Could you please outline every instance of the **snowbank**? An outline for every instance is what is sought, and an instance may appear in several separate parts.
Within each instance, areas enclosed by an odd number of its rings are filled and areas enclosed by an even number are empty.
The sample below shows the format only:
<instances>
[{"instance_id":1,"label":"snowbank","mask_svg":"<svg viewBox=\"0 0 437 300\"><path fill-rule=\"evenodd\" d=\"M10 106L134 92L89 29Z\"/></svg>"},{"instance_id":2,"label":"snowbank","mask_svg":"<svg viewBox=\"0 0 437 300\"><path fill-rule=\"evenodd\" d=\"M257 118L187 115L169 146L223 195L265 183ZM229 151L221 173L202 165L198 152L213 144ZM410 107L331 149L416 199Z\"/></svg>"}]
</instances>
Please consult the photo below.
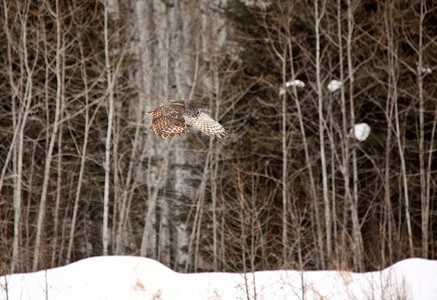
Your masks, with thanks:
<instances>
[{"instance_id":1,"label":"snowbank","mask_svg":"<svg viewBox=\"0 0 437 300\"><path fill-rule=\"evenodd\" d=\"M207 273L185 274L177 273L151 259L139 257L113 256L87 258L66 266L28 274L17 274L0 277L0 299L201 299L247 299L247 295L252 299L400 299L437 299L437 261L418 259L410 259L402 261L380 272L356 273L333 271L265 271L245 274L227 273Z\"/></svg>"}]
</instances>

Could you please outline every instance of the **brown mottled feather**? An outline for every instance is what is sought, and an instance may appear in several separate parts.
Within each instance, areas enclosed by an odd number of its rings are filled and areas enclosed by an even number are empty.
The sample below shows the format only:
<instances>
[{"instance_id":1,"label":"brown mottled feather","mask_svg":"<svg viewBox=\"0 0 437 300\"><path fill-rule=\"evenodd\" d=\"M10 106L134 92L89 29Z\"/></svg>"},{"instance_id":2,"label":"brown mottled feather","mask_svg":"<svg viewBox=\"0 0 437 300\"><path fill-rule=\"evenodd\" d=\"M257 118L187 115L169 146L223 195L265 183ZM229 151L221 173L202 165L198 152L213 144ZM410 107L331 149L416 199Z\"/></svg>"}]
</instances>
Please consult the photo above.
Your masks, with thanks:
<instances>
[{"instance_id":1,"label":"brown mottled feather","mask_svg":"<svg viewBox=\"0 0 437 300\"><path fill-rule=\"evenodd\" d=\"M171 105L163 104L147 113L152 115L152 123L155 133L159 136L165 138L169 136L172 137L177 134L179 135L189 130L188 129L185 123L185 120L182 114L183 110L184 110L183 103L171 103Z\"/></svg>"},{"instance_id":2,"label":"brown mottled feather","mask_svg":"<svg viewBox=\"0 0 437 300\"><path fill-rule=\"evenodd\" d=\"M179 135L188 131L187 125L191 125L205 133L205 134L220 138L227 134L224 128L207 114L203 112L200 103L196 101L175 100L163 104L147 113L152 115L152 123L155 133L163 138Z\"/></svg>"}]
</instances>

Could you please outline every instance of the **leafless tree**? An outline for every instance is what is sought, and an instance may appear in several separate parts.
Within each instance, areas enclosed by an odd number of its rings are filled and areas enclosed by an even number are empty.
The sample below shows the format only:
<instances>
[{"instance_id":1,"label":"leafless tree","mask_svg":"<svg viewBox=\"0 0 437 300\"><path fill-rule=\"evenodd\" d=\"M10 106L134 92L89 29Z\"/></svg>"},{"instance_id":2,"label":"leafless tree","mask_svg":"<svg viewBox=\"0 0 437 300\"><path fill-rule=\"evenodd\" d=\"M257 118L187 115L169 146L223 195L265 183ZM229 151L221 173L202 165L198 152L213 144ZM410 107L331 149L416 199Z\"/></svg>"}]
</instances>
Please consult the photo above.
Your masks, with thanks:
<instances>
[{"instance_id":1,"label":"leafless tree","mask_svg":"<svg viewBox=\"0 0 437 300\"><path fill-rule=\"evenodd\" d=\"M398 2L315 1L308 3L278 0L262 4L239 1L148 1L22 0L13 2L2 0L0 7L0 49L3 53L0 68L5 80L0 80L0 250L1 272L22 272L61 265L88 256L106 254L142 255L154 258L179 271L249 271L280 268L314 269L337 268L361 271L381 268L415 254L432 260L436 255L435 242L435 140L437 127L436 78L435 7L426 1ZM230 133L224 140L213 140L194 131L167 141L155 136L145 112L166 101L175 98L200 100ZM373 130L366 141L355 139L353 128L358 122L367 122ZM343 84L337 91L326 91L326 82L336 78ZM295 86L297 78L306 86Z\"/></svg>"}]
</instances>

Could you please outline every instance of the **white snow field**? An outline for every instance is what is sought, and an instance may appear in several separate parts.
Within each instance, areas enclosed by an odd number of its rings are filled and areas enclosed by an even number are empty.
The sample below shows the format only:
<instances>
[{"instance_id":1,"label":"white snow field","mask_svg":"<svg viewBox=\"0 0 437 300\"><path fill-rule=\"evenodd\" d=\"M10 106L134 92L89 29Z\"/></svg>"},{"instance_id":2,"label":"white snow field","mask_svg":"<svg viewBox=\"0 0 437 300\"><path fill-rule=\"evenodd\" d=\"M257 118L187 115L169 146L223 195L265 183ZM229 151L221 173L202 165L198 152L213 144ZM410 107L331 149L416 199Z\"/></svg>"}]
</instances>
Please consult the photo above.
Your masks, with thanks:
<instances>
[{"instance_id":1,"label":"white snow field","mask_svg":"<svg viewBox=\"0 0 437 300\"><path fill-rule=\"evenodd\" d=\"M405 260L379 272L357 273L334 271L263 271L245 274L229 273L204 273L188 274L176 273L158 262L148 258L121 256L108 256L84 259L66 266L33 273L8 275L0 277L0 299L134 299L306 299L418 299L422 300L437 299L437 261L414 258Z\"/></svg>"}]
</instances>

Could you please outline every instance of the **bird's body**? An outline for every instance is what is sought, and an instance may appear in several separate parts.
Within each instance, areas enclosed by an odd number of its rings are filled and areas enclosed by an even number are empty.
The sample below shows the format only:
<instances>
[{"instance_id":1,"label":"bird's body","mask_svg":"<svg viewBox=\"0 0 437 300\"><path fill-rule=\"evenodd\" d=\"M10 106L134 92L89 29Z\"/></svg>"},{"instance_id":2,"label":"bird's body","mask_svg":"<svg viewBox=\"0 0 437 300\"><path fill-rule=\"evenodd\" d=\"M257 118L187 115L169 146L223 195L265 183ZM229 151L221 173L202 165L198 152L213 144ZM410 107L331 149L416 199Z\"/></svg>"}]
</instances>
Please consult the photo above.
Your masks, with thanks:
<instances>
[{"instance_id":1,"label":"bird's body","mask_svg":"<svg viewBox=\"0 0 437 300\"><path fill-rule=\"evenodd\" d=\"M210 117L207 113L203 112L203 108L201 104L194 100L174 100L165 103L152 110L147 113L152 115L152 122L155 133L163 138L176 136L189 131L187 125L190 125L200 130L206 134L211 136L220 138L226 134L225 130L220 124Z\"/></svg>"}]
</instances>

